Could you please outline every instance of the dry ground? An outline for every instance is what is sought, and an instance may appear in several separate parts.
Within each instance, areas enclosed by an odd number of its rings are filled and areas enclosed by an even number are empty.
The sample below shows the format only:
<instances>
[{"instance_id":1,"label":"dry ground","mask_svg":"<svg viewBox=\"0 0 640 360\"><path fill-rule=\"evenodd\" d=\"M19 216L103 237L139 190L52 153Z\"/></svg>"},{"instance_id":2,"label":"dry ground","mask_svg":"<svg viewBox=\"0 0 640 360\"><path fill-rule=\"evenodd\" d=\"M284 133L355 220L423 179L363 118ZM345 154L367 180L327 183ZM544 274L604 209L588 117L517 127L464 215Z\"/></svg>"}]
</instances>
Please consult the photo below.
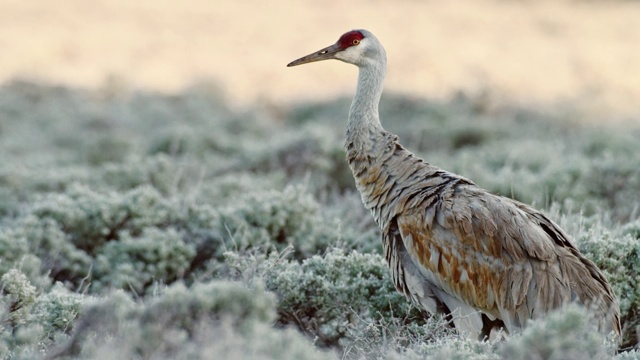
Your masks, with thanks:
<instances>
[{"instance_id":1,"label":"dry ground","mask_svg":"<svg viewBox=\"0 0 640 360\"><path fill-rule=\"evenodd\" d=\"M18 77L41 79L57 83L95 87L115 78L129 86L174 91L197 81L213 79L221 84L234 104L245 104L258 100L279 104L305 99L324 99L353 92L356 69L336 64L316 64L288 70L284 65L291 60L332 43L346 30L362 27L373 31L386 46L389 59L388 89L429 97L446 97L461 89L473 92L487 89L508 99L526 102L587 104L591 107L637 113L640 105L640 2L623 1L551 2L517 1L406 1L385 2L378 0L325 1L295 0L272 1L204 0L173 1L165 0L67 0L62 2L2 0L0 6L0 83Z\"/></svg>"}]
</instances>

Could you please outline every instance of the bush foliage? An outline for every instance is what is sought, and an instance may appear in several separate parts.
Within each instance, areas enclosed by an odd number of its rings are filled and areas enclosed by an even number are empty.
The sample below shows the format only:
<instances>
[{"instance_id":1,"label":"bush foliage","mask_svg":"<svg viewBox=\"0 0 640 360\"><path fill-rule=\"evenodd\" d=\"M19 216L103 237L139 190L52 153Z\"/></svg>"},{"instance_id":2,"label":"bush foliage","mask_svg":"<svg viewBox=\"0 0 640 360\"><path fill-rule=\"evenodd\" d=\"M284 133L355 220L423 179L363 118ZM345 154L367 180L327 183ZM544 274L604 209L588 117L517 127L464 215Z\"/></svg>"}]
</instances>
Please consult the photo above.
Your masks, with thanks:
<instances>
[{"instance_id":1,"label":"bush foliage","mask_svg":"<svg viewBox=\"0 0 640 360\"><path fill-rule=\"evenodd\" d=\"M198 84L177 95L107 88L90 91L18 81L0 86L0 258L1 310L0 356L12 359L96 359L119 358L174 359L242 358L253 359L424 359L484 359L599 358L640 359L637 349L640 320L640 156L640 126L597 126L580 123L579 110L559 108L548 112L514 106L484 106L482 98L462 95L441 103L385 94L380 110L385 127L399 135L402 143L433 164L467 177L491 191L532 204L546 212L572 234L581 251L605 272L620 302L624 333L619 355L614 352L615 344L592 330L589 316L573 306L533 323L520 335L480 343L459 337L442 319L415 308L393 288L375 223L363 207L344 158L342 140L349 99L279 108L259 105L241 111L228 108L219 89L211 84Z\"/></svg>"}]
</instances>

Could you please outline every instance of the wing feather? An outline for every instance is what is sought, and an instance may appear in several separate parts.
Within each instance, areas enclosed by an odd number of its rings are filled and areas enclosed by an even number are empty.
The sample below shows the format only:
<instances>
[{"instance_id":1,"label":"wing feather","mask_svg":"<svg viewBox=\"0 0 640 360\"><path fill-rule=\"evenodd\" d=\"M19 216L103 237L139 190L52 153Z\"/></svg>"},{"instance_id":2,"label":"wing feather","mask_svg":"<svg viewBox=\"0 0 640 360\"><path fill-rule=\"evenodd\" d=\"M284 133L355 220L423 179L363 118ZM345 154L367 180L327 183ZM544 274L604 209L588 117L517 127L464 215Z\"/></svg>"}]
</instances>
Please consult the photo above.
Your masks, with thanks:
<instances>
[{"instance_id":1,"label":"wing feather","mask_svg":"<svg viewBox=\"0 0 640 360\"><path fill-rule=\"evenodd\" d=\"M535 318L570 301L578 301L588 305L595 303L612 329L620 332L618 308L609 284L594 264L582 256L566 234L543 214L528 206L504 197L493 195L478 187L470 181L423 162L401 146L394 135L385 132L381 138L371 138L372 153L364 155L355 149L362 144L347 143L347 157L366 208L370 210L382 231L386 258L393 273L396 287L415 302L431 311L453 312L458 308L467 306L459 312L466 314L479 309L487 320L501 320L509 331L518 330L529 318ZM472 320L469 327L477 327L478 321Z\"/></svg>"},{"instance_id":2,"label":"wing feather","mask_svg":"<svg viewBox=\"0 0 640 360\"><path fill-rule=\"evenodd\" d=\"M397 217L398 230L407 253L421 275L441 291L440 300L452 306L454 301L444 299L450 297L488 315L502 319L509 331L518 330L529 319L534 318L575 299L585 303L591 302L596 294L605 294L608 309L613 308L613 296L609 286L593 263L583 257L560 228L542 214L527 206L506 198L490 194L472 184L463 184L449 187L440 192L438 200L427 206L404 209Z\"/></svg>"}]
</instances>

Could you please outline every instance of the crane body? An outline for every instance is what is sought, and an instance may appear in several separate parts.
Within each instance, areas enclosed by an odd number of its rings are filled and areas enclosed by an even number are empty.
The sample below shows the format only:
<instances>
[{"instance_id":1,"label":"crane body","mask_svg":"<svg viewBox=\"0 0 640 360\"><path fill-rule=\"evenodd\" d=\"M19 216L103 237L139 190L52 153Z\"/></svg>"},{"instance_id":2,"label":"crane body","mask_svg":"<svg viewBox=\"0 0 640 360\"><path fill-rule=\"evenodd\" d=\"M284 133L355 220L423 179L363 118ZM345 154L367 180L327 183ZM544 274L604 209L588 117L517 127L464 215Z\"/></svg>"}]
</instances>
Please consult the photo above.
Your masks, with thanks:
<instances>
[{"instance_id":1,"label":"crane body","mask_svg":"<svg viewBox=\"0 0 640 360\"><path fill-rule=\"evenodd\" d=\"M386 67L386 52L374 35L365 30L354 30L343 34L335 44L294 61L287 66L294 66L327 59L335 59L359 66L358 84L348 117L345 145L346 156L365 207L370 210L382 233L384 256L388 263L396 289L417 305L432 313L442 313L451 318L456 329L470 337L487 338L495 328L502 328L511 333L519 331L527 322L571 302L578 302L594 310L602 331L620 334L619 311L613 292L607 280L594 263L582 255L567 234L544 214L527 205L508 198L489 193L464 177L445 171L422 160L402 146L395 135L384 130L379 119L378 106L382 93Z\"/></svg>"}]
</instances>

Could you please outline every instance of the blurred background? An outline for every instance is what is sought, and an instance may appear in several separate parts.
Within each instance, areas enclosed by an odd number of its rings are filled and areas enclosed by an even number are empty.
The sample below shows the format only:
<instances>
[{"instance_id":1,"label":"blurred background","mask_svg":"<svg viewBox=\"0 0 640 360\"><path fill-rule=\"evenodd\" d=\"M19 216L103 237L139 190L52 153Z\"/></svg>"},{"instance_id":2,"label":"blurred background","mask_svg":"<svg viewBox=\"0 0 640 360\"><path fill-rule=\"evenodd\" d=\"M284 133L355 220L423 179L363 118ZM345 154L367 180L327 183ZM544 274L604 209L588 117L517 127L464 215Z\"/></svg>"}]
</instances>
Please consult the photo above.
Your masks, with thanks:
<instances>
[{"instance_id":1,"label":"blurred background","mask_svg":"<svg viewBox=\"0 0 640 360\"><path fill-rule=\"evenodd\" d=\"M488 94L493 98L529 104L577 104L595 114L637 113L640 94L640 1L401 1L389 2L364 0L338 1L280 1L190 0L181 2L164 0L101 0L90 2L75 0L60 2L4 0L0 2L0 83L17 77L92 88L114 83L129 87L170 92L177 91L195 82L214 81L220 86L232 105L241 106L257 101L278 105L300 100L323 100L351 94L355 85L356 68L324 63L290 70L284 67L289 61L332 43L345 31L355 28L365 28L377 35L387 49L389 64L386 90L421 97L445 99L459 91Z\"/></svg>"}]
</instances>

